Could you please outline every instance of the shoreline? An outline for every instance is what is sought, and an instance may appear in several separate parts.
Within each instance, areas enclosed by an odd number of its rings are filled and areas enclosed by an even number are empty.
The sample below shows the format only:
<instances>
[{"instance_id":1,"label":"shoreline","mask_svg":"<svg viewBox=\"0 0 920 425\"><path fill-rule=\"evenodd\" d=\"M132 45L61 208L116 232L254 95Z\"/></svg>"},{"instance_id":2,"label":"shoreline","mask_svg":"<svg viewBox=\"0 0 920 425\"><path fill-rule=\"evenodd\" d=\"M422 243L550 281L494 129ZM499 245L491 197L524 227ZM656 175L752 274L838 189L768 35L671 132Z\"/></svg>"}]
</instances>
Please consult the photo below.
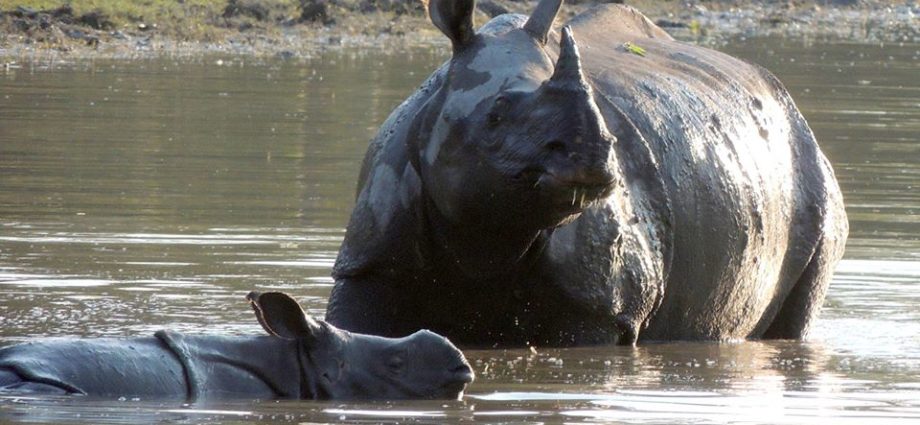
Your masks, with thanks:
<instances>
[{"instance_id":1,"label":"shoreline","mask_svg":"<svg viewBox=\"0 0 920 425\"><path fill-rule=\"evenodd\" d=\"M234 27L213 27L197 34L183 34L157 23L130 23L96 29L85 23L86 16L75 16L72 11L37 10L20 7L15 11L4 10L0 16L0 64L8 68L18 63L54 58L68 60L95 59L115 59L126 60L159 57L189 57L215 55L259 57L279 57L285 59L308 58L326 50L344 48L361 48L387 50L429 46L447 48L448 42L421 13L396 13L389 11L342 13L335 16L332 23L283 21L279 19L254 24L244 19ZM685 2L640 0L625 2L639 10L677 39L706 45L717 46L735 39L774 37L806 41L834 41L860 43L920 43L920 5L915 1L840 0L756 1L724 0ZM487 21L491 14L505 10L515 13L527 13L533 6L534 1L480 0L476 20L477 26ZM560 20L564 21L593 5L583 1L573 5L565 5Z\"/></svg>"}]
</instances>

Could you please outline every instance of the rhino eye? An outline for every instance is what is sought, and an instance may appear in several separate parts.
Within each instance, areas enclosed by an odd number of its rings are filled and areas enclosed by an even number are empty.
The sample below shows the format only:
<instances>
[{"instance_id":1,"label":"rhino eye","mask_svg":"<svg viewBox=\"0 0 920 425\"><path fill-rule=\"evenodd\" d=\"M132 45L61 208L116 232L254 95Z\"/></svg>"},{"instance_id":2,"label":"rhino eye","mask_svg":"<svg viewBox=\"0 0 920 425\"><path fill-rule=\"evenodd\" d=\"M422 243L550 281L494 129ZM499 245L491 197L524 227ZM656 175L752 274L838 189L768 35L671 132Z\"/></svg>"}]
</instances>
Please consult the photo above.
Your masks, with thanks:
<instances>
[{"instance_id":1,"label":"rhino eye","mask_svg":"<svg viewBox=\"0 0 920 425\"><path fill-rule=\"evenodd\" d=\"M388 368L393 371L397 371L401 370L404 364L404 360L400 357L396 356L390 359L387 364Z\"/></svg>"},{"instance_id":2,"label":"rhino eye","mask_svg":"<svg viewBox=\"0 0 920 425\"><path fill-rule=\"evenodd\" d=\"M387 369L394 374L399 374L403 371L405 364L405 354L401 352L389 357L386 362Z\"/></svg>"},{"instance_id":3,"label":"rhino eye","mask_svg":"<svg viewBox=\"0 0 920 425\"><path fill-rule=\"evenodd\" d=\"M503 117L509 108L510 106L510 101L505 95L500 95L495 99L493 107L487 116L487 124L491 126L495 126L502 122Z\"/></svg>"},{"instance_id":4,"label":"rhino eye","mask_svg":"<svg viewBox=\"0 0 920 425\"><path fill-rule=\"evenodd\" d=\"M498 125L501 121L501 116L498 114L494 112L490 112L487 116L487 123L488 125L493 127Z\"/></svg>"}]
</instances>

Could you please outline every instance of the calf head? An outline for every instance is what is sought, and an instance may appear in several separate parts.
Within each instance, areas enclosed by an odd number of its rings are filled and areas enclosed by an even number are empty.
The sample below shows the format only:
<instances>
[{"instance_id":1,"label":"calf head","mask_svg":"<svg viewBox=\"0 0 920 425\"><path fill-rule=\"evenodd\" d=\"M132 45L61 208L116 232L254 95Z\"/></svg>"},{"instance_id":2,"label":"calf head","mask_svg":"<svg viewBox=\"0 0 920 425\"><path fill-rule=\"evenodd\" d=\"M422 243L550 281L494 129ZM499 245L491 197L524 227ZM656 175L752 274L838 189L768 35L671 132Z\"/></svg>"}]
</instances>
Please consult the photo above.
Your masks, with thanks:
<instances>
[{"instance_id":1,"label":"calf head","mask_svg":"<svg viewBox=\"0 0 920 425\"><path fill-rule=\"evenodd\" d=\"M529 18L507 15L495 18L478 33L472 31L473 0L430 0L428 9L432 21L452 42L453 52L444 81L439 90L415 116L409 142L410 159L422 178L424 190L438 212L452 222L484 227L538 229L560 225L576 217L593 201L607 196L613 188L614 176L611 168L614 138L608 131L582 69L579 54L571 31L565 27L562 32L559 55L554 64L546 45L551 26L562 0L542 0Z\"/></svg>"},{"instance_id":2,"label":"calf head","mask_svg":"<svg viewBox=\"0 0 920 425\"><path fill-rule=\"evenodd\" d=\"M303 368L302 384L321 399L458 399L467 385L473 380L473 372L462 353L448 339L429 331L423 330L402 338L387 338L344 331L322 321L317 321L306 315L297 302L285 294L279 292L259 293L253 292L247 295L260 323L267 332L278 337L297 340Z\"/></svg>"}]
</instances>

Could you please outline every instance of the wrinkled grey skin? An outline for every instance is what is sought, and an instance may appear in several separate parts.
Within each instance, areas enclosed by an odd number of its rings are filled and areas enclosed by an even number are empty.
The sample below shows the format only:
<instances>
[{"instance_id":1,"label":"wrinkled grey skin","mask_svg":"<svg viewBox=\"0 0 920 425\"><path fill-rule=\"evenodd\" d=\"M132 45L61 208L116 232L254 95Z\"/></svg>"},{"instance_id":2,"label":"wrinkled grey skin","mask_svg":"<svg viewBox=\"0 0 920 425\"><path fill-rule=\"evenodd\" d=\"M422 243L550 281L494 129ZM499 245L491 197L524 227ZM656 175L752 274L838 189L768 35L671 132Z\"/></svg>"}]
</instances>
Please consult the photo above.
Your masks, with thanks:
<instances>
[{"instance_id":1,"label":"wrinkled grey skin","mask_svg":"<svg viewBox=\"0 0 920 425\"><path fill-rule=\"evenodd\" d=\"M718 340L803 337L821 305L835 265L842 255L848 228L839 187L809 128L781 83L764 69L718 52L676 41L634 9L619 5L601 6L572 19L560 35L549 29L562 1L542 0L530 17L502 14L474 33L471 0L431 0L429 10L433 23L453 42L453 57L392 113L370 145L359 180L357 202L333 272L336 282L327 311L327 321L345 329L388 336L404 335L420 328L432 329L460 344L487 346L629 344L644 340ZM627 41L647 51L643 57L624 48Z\"/></svg>"},{"instance_id":2,"label":"wrinkled grey skin","mask_svg":"<svg viewBox=\"0 0 920 425\"><path fill-rule=\"evenodd\" d=\"M473 378L472 371L461 352L442 336L423 330L403 338L393 339L347 332L306 316L294 300L282 293L251 293L249 297L261 324L272 336L185 335L161 330L154 337L123 339L104 338L94 339L54 338L25 343L0 349L0 394L78 394L96 397L138 397L146 399L184 399L191 402L203 399L227 398L294 399L457 399Z\"/></svg>"}]
</instances>

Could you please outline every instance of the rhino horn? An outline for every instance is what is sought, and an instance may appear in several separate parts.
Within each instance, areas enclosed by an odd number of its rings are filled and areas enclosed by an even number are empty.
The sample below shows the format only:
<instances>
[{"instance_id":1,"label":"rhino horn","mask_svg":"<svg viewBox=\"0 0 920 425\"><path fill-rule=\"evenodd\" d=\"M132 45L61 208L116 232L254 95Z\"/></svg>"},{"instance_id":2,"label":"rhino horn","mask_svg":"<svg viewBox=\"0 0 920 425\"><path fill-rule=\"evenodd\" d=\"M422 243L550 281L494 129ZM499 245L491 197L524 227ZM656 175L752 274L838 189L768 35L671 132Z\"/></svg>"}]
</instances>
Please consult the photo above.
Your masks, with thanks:
<instances>
[{"instance_id":1,"label":"rhino horn","mask_svg":"<svg viewBox=\"0 0 920 425\"><path fill-rule=\"evenodd\" d=\"M546 43L548 35L556 16L560 10L563 0L541 0L525 24L523 28L542 44Z\"/></svg>"},{"instance_id":2,"label":"rhino horn","mask_svg":"<svg viewBox=\"0 0 920 425\"><path fill-rule=\"evenodd\" d=\"M577 85L586 85L582 71L580 56L569 26L562 28L562 35L560 43L560 53L552 76L550 82L555 85L567 85L573 83Z\"/></svg>"}]
</instances>

